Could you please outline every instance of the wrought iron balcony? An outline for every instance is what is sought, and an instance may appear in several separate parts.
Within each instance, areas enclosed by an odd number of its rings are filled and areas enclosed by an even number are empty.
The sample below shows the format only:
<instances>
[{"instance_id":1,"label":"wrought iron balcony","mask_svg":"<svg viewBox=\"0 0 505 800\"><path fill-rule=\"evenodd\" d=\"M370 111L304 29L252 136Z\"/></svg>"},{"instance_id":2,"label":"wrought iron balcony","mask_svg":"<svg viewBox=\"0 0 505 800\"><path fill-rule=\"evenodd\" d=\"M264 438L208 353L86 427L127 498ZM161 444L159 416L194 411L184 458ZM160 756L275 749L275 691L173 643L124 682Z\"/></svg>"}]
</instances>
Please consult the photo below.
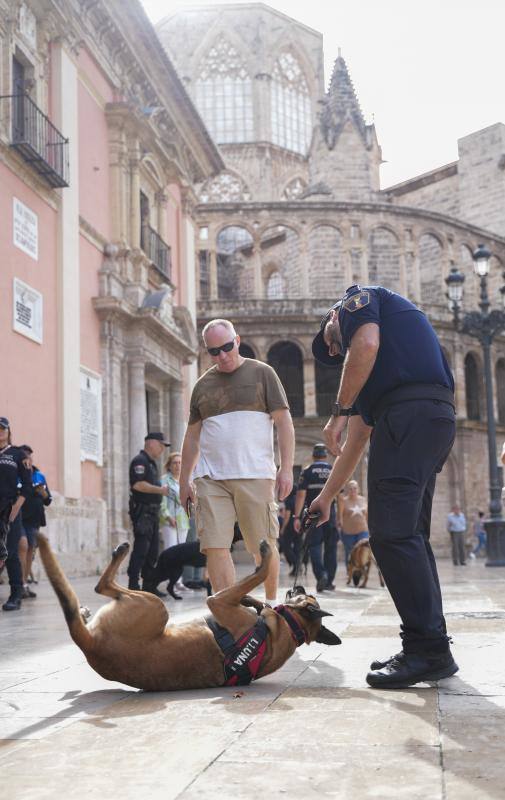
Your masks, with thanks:
<instances>
[{"instance_id":1,"label":"wrought iron balcony","mask_svg":"<svg viewBox=\"0 0 505 800\"><path fill-rule=\"evenodd\" d=\"M143 224L141 228L141 248L161 274L169 281L171 280L171 250L170 246L166 244L156 231L146 224Z\"/></svg>"},{"instance_id":2,"label":"wrought iron balcony","mask_svg":"<svg viewBox=\"0 0 505 800\"><path fill-rule=\"evenodd\" d=\"M69 166L68 141L57 129L26 93L0 96L0 100L9 102L11 106L11 121L12 137L11 146L17 150L53 188L69 186Z\"/></svg>"}]
</instances>

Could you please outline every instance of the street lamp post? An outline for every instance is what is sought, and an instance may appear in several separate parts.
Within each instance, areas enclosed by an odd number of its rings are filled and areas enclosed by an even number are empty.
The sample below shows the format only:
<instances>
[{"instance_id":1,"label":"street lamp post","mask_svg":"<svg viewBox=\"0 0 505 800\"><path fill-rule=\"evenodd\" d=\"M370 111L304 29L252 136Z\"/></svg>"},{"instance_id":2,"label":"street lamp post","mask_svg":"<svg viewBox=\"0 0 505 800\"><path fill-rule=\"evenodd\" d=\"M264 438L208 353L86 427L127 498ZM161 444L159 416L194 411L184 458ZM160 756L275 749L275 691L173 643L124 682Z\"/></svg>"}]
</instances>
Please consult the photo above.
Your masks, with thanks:
<instances>
[{"instance_id":1,"label":"street lamp post","mask_svg":"<svg viewBox=\"0 0 505 800\"><path fill-rule=\"evenodd\" d=\"M460 316L465 276L453 266L449 275L445 280L448 290L449 307L453 314L455 328L461 333L470 335L478 340L482 346L484 361L484 374L486 394L489 472L489 518L484 522L487 535L487 557L486 566L505 566L505 520L502 516L501 487L498 470L496 446L496 427L493 398L493 382L491 362L491 345L496 335L505 330L505 311L498 309L490 309L487 283L491 253L483 244L479 244L473 255L474 269L480 280L480 311L474 311ZM505 307L505 285L500 289Z\"/></svg>"}]
</instances>

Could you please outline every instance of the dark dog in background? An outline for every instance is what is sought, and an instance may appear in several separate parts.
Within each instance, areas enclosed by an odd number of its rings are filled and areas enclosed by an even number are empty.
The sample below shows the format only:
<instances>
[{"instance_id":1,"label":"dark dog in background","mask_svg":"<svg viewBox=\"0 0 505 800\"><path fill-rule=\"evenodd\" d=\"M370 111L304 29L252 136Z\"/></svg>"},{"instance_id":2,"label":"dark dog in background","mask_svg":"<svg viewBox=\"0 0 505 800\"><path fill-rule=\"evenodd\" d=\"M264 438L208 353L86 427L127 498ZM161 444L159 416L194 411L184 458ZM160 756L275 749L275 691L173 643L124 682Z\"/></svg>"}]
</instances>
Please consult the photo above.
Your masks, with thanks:
<instances>
[{"instance_id":1,"label":"dark dog in background","mask_svg":"<svg viewBox=\"0 0 505 800\"><path fill-rule=\"evenodd\" d=\"M185 566L189 566L199 568L206 566L206 556L200 552L200 546L198 541L181 543L166 549L161 553L151 579L148 583L144 582L144 591L151 591L157 587L160 582L168 580L167 589L168 593L176 600L182 600L181 596L176 594L174 589L175 585L182 575ZM200 588L206 588L208 594L211 594L209 581L204 581Z\"/></svg>"},{"instance_id":2,"label":"dark dog in background","mask_svg":"<svg viewBox=\"0 0 505 800\"><path fill-rule=\"evenodd\" d=\"M371 550L370 544L368 539L364 539L357 542L354 546L350 554L348 566L348 573L347 586L352 582L355 587L364 588L367 586L371 564L376 563ZM385 582L379 569L378 570L380 584L383 588Z\"/></svg>"}]
</instances>

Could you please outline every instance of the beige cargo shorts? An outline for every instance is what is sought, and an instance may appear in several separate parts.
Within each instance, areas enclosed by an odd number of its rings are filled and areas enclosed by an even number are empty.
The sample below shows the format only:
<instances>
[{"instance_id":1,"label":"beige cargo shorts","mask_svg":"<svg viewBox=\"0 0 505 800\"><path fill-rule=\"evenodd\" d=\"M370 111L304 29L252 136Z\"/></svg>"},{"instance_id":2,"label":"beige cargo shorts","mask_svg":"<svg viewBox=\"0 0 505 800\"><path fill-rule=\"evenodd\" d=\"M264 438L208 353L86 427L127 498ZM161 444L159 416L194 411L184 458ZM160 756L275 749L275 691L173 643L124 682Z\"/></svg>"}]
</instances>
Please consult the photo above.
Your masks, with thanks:
<instances>
[{"instance_id":1,"label":"beige cargo shorts","mask_svg":"<svg viewBox=\"0 0 505 800\"><path fill-rule=\"evenodd\" d=\"M195 517L197 534L200 541L200 548L203 553L209 548L228 548L232 545L234 524L238 522L247 551L252 554L258 554L261 539L268 539L272 545L279 535L279 525L277 516L278 505L275 501L275 481L271 479L243 479L215 480L205 477L195 479L196 496Z\"/></svg>"}]
</instances>

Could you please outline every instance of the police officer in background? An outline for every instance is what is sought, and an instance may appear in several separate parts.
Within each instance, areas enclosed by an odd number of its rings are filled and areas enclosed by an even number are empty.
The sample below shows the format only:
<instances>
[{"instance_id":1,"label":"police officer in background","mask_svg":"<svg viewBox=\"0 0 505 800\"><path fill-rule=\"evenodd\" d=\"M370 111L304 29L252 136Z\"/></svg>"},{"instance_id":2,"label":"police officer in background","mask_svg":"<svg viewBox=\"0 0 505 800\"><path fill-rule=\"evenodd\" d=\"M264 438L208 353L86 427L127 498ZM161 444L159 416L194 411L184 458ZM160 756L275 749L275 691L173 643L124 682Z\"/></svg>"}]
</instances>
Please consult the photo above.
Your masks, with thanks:
<instances>
[{"instance_id":1,"label":"police officer in background","mask_svg":"<svg viewBox=\"0 0 505 800\"><path fill-rule=\"evenodd\" d=\"M331 506L330 519L308 533L308 546L312 566L317 583L317 592L335 588L334 582L337 566L337 544L338 536L336 526L336 518L334 502ZM320 443L314 446L312 453L312 463L301 472L295 502L294 529L298 534L301 525L300 518L304 506L309 506L322 490L331 472L331 465L327 460L327 449L324 444Z\"/></svg>"},{"instance_id":2,"label":"police officer in background","mask_svg":"<svg viewBox=\"0 0 505 800\"><path fill-rule=\"evenodd\" d=\"M129 578L129 589L139 590L139 574L142 574L144 586L158 596L165 597L165 594L152 587L152 578L159 553L159 513L162 496L167 495L169 490L167 486L161 486L156 461L170 444L165 441L162 432L150 432L145 438L144 448L131 462L129 471L130 489L130 497L129 512L133 527L134 543L127 571Z\"/></svg>"},{"instance_id":3,"label":"police officer in background","mask_svg":"<svg viewBox=\"0 0 505 800\"><path fill-rule=\"evenodd\" d=\"M408 300L382 286L362 287L355 285L325 314L312 346L313 354L321 363L336 366L343 362L342 378L333 414L325 428L325 437L330 449L337 457L328 481L310 508L320 512L322 522L329 518L332 500L351 475L370 439L368 470L368 498L370 545L401 619L402 652L382 661L374 661L367 676L368 685L377 688L402 688L424 681L434 681L454 674L458 669L450 651L435 560L429 541L431 512L436 473L441 471L451 449L455 435L454 382L436 335L425 315ZM347 437L343 445L341 439L347 427Z\"/></svg>"}]
</instances>

